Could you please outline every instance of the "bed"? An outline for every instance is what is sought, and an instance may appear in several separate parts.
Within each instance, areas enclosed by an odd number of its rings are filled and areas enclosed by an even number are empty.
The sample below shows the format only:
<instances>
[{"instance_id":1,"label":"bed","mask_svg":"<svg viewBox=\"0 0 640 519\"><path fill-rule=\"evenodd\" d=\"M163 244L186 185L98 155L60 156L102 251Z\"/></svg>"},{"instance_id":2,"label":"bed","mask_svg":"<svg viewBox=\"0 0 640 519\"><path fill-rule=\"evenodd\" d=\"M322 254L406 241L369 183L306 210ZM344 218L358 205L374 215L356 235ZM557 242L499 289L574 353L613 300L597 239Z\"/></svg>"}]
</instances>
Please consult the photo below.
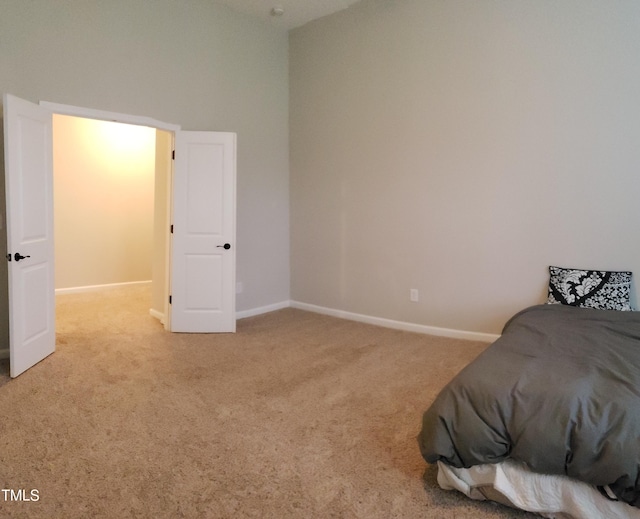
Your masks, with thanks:
<instances>
[{"instance_id":1,"label":"bed","mask_svg":"<svg viewBox=\"0 0 640 519\"><path fill-rule=\"evenodd\" d=\"M631 273L611 273L550 267L549 304L534 305L517 313L505 325L501 337L465 368L444 388L424 414L418 441L422 455L428 463L438 464L438 482L442 488L460 490L474 499L489 499L551 517L599 518L603 517L640 518L640 312L633 312L628 301Z\"/></svg>"}]
</instances>

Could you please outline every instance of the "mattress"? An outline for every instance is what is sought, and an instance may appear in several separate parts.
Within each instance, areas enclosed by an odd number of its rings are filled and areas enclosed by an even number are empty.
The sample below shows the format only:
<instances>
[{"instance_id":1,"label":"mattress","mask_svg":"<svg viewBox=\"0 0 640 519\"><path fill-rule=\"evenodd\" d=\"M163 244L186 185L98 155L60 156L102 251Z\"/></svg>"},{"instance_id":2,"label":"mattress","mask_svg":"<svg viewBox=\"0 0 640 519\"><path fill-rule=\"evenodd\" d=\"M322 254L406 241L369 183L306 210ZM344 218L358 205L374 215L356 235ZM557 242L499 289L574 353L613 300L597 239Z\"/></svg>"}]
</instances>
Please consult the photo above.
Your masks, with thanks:
<instances>
[{"instance_id":1,"label":"mattress","mask_svg":"<svg viewBox=\"0 0 640 519\"><path fill-rule=\"evenodd\" d=\"M438 462L438 485L445 490L456 490L475 500L490 500L512 507L535 513L551 519L640 519L640 509L619 501L614 501L602 495L595 487L565 476L543 475L531 472L524 464L510 459L500 463L477 465L466 469L453 467L442 462Z\"/></svg>"}]
</instances>

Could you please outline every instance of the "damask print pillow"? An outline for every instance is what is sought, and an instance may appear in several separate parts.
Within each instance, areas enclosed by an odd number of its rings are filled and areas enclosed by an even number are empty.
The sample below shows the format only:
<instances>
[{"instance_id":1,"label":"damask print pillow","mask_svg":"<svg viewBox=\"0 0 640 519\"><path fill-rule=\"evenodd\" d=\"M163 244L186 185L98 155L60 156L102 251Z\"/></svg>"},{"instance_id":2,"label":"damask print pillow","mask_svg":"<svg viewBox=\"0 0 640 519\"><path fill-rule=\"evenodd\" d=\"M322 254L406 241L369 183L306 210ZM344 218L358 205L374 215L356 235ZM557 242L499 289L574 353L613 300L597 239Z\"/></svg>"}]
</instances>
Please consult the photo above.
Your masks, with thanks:
<instances>
[{"instance_id":1,"label":"damask print pillow","mask_svg":"<svg viewBox=\"0 0 640 519\"><path fill-rule=\"evenodd\" d=\"M632 272L597 271L592 270L572 269L550 266L549 271L550 275L547 304L562 304L580 307L613 310L631 311L630 298L630 291L632 276Z\"/></svg>"}]
</instances>

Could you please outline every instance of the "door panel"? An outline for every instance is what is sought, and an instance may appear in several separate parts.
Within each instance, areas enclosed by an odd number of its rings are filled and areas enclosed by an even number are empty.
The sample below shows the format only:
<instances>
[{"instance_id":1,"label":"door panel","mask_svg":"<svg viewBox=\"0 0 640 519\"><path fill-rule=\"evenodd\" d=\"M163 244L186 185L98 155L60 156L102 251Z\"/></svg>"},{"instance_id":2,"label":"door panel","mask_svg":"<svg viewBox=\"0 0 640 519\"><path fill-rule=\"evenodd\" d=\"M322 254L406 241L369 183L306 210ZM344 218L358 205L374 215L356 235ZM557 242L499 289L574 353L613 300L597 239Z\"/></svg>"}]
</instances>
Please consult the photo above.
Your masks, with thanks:
<instances>
[{"instance_id":1,"label":"door panel","mask_svg":"<svg viewBox=\"0 0 640 519\"><path fill-rule=\"evenodd\" d=\"M175 169L173 183L173 220L171 282L172 303L171 308L171 332L235 332L235 203L236 163L235 134L215 132L189 132L181 131L176 133Z\"/></svg>"},{"instance_id":2,"label":"door panel","mask_svg":"<svg viewBox=\"0 0 640 519\"><path fill-rule=\"evenodd\" d=\"M223 311L222 303L224 299L222 296L223 287L220 282L223 275L223 261L220 254L211 255L199 254L189 254L186 258L186 268L187 286L199 286L206 287L206 290L196 290L188 291L186 305L187 310L194 312L212 310Z\"/></svg>"},{"instance_id":3,"label":"door panel","mask_svg":"<svg viewBox=\"0 0 640 519\"><path fill-rule=\"evenodd\" d=\"M32 266L23 268L21 279L23 286L21 290L24 295L23 302L27 304L20 311L30 318L24 320L23 338L28 343L36 340L48 332L49 328L49 324L47 304L47 299L40 297L40 290L46 285L50 275L46 263L42 263Z\"/></svg>"},{"instance_id":4,"label":"door panel","mask_svg":"<svg viewBox=\"0 0 640 519\"><path fill-rule=\"evenodd\" d=\"M55 324L53 223L52 120L50 110L10 95L4 94L5 171L7 216L7 241L9 257L9 308L10 364L11 377L15 377L47 356L55 350Z\"/></svg>"}]
</instances>

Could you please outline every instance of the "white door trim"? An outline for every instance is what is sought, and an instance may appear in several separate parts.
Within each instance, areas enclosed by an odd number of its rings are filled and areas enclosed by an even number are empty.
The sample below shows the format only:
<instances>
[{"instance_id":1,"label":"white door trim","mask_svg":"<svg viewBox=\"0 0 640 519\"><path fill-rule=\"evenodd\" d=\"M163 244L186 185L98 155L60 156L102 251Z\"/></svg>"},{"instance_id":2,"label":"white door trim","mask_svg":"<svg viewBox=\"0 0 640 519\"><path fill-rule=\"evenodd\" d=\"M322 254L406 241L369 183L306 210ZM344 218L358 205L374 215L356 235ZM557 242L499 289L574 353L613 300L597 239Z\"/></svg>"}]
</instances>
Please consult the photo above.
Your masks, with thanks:
<instances>
[{"instance_id":1,"label":"white door trim","mask_svg":"<svg viewBox=\"0 0 640 519\"><path fill-rule=\"evenodd\" d=\"M149 117L126 114L95 109L87 108L44 101L39 101L40 105L47 108L54 114L67 115L92 119L96 119L128 124L153 127L158 129L175 132L181 129L180 125L162 122Z\"/></svg>"}]
</instances>

